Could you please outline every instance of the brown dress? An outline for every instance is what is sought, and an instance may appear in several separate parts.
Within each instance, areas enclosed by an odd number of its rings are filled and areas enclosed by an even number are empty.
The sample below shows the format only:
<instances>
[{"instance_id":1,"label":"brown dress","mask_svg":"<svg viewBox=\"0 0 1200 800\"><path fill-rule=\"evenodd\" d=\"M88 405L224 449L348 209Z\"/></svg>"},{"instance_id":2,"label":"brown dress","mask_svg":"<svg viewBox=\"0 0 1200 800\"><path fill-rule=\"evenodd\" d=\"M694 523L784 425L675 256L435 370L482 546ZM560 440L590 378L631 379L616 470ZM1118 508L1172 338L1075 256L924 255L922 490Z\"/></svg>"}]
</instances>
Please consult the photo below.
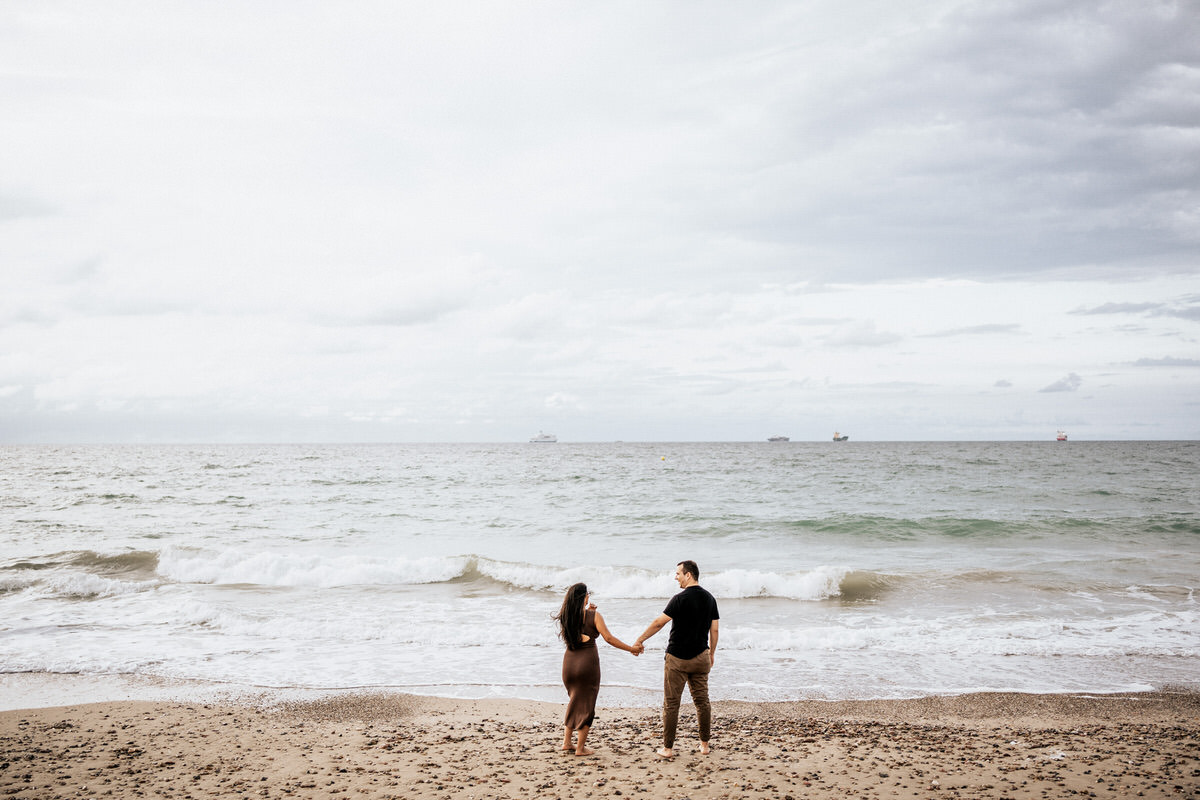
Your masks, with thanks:
<instances>
[{"instance_id":1,"label":"brown dress","mask_svg":"<svg viewBox=\"0 0 1200 800\"><path fill-rule=\"evenodd\" d=\"M567 649L564 655L562 667L562 679L569 696L564 725L575 731L592 725L595 713L595 707L601 680L600 663L596 643L599 633L595 625L595 610L587 610L585 614L582 632L591 638L576 649Z\"/></svg>"}]
</instances>

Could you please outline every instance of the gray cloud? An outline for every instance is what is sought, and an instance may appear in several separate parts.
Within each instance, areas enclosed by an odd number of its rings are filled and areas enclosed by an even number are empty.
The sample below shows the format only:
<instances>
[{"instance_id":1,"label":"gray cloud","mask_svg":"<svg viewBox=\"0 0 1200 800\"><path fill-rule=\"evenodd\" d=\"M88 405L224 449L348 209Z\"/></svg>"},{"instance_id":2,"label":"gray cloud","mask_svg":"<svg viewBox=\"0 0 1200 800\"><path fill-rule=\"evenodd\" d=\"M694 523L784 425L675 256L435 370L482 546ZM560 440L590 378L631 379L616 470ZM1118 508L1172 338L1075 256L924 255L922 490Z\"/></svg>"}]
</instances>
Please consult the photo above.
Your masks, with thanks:
<instances>
[{"instance_id":1,"label":"gray cloud","mask_svg":"<svg viewBox=\"0 0 1200 800\"><path fill-rule=\"evenodd\" d=\"M44 310L25 304L4 308L0 307L0 326L20 324L27 324L41 326L51 325L58 320L57 314L52 314Z\"/></svg>"},{"instance_id":2,"label":"gray cloud","mask_svg":"<svg viewBox=\"0 0 1200 800\"><path fill-rule=\"evenodd\" d=\"M1001 334L1018 332L1021 328L1021 324L1009 323L994 323L950 329L928 334L921 334L919 338L944 338L968 335L980 335Z\"/></svg>"},{"instance_id":3,"label":"gray cloud","mask_svg":"<svg viewBox=\"0 0 1200 800\"><path fill-rule=\"evenodd\" d=\"M1138 303L1122 302L1110 302L1093 307L1076 309L1067 313L1079 315L1139 314L1151 317L1170 317L1200 322L1200 299L1190 295L1169 302L1142 302Z\"/></svg>"},{"instance_id":4,"label":"gray cloud","mask_svg":"<svg viewBox=\"0 0 1200 800\"><path fill-rule=\"evenodd\" d=\"M1155 312L1155 316L1173 317L1193 321L1200 321L1200 305L1193 305L1188 307L1178 307L1164 308Z\"/></svg>"},{"instance_id":5,"label":"gray cloud","mask_svg":"<svg viewBox=\"0 0 1200 800\"><path fill-rule=\"evenodd\" d=\"M867 320L861 322L841 326L823 339L826 345L837 347L879 347L900 341L903 337L890 332L877 330L874 321Z\"/></svg>"},{"instance_id":6,"label":"gray cloud","mask_svg":"<svg viewBox=\"0 0 1200 800\"><path fill-rule=\"evenodd\" d=\"M1141 358L1132 363L1134 366L1145 367L1200 367L1200 359L1168 357L1161 358Z\"/></svg>"},{"instance_id":7,"label":"gray cloud","mask_svg":"<svg viewBox=\"0 0 1200 800\"><path fill-rule=\"evenodd\" d=\"M1164 307L1164 303L1106 303L1096 307L1076 309L1069 312L1070 314L1081 315L1126 314L1136 314L1159 310Z\"/></svg>"},{"instance_id":8,"label":"gray cloud","mask_svg":"<svg viewBox=\"0 0 1200 800\"><path fill-rule=\"evenodd\" d=\"M984 431L1022 402L1026 421L1002 427L1019 438L1046 403L1117 434L1151 414L1171 436L1199 430L1179 404L1198 392L1190 370L1129 369L1144 352L1189 352L1200 310L1200 15L1186 3L1014 0L1005 3L768 1L753 6L545 5L475 6L468 26L457 9L366 0L329 21L311 5L283 17L262 0L192 11L136 0L115 10L81 5L65 16L14 9L0 57L5 175L0 190L0 385L37 402L5 423L70 438L86 417L98 437L137 431L140 414L166 432L175 413L191 438L351 436L368 422L378 438L505 440L555 426L562 437L764 436L826 407L895 426L879 436L944 436L947 407ZM1126 364L1085 395L1076 373L1094 376ZM852 382L898 387L882 402Z\"/></svg>"},{"instance_id":9,"label":"gray cloud","mask_svg":"<svg viewBox=\"0 0 1200 800\"><path fill-rule=\"evenodd\" d=\"M1042 393L1073 392L1079 389L1083 382L1081 378L1077 374L1072 372L1065 377L1039 390Z\"/></svg>"},{"instance_id":10,"label":"gray cloud","mask_svg":"<svg viewBox=\"0 0 1200 800\"><path fill-rule=\"evenodd\" d=\"M100 256L93 256L71 264L64 265L53 278L58 282L65 285L78 284L85 284L93 281L100 275L100 271L103 260Z\"/></svg>"},{"instance_id":11,"label":"gray cloud","mask_svg":"<svg viewBox=\"0 0 1200 800\"><path fill-rule=\"evenodd\" d=\"M883 39L871 53L876 69L869 74L832 72L828 96L816 111L802 92L779 100L794 111L795 141L804 151L762 175L761 188L778 181L780 193L763 197L778 224L749 234L795 242L848 237L855 231L871 231L864 249L887 275L1020 273L1086 264L1118 265L1133 257L1179 263L1195 246L1194 230L1178 227L1179 212L1196 205L1200 183L1200 145L1163 124L1182 118L1194 129L1196 104L1192 71L1200 17L1177 6L1160 6L1152 13L1120 5L1020 2L995 6L964 6L940 21L902 38ZM841 166L843 180L831 187L818 184L822 164ZM1152 107L1137 102L1149 83L1163 100ZM865 265L838 265L856 279L873 275ZM874 90L851 89L851 81L868 81ZM756 216L760 226L772 217ZM802 190L816 183L817 193Z\"/></svg>"},{"instance_id":12,"label":"gray cloud","mask_svg":"<svg viewBox=\"0 0 1200 800\"><path fill-rule=\"evenodd\" d=\"M6 193L0 190L0 224L17 220L47 216L57 213L58 209L52 204L45 201L15 193Z\"/></svg>"},{"instance_id":13,"label":"gray cloud","mask_svg":"<svg viewBox=\"0 0 1200 800\"><path fill-rule=\"evenodd\" d=\"M335 326L366 326L405 327L431 323L467 306L465 301L448 298L440 298L421 302L386 304L362 313L347 312L335 308L312 313L313 319L320 324Z\"/></svg>"}]
</instances>

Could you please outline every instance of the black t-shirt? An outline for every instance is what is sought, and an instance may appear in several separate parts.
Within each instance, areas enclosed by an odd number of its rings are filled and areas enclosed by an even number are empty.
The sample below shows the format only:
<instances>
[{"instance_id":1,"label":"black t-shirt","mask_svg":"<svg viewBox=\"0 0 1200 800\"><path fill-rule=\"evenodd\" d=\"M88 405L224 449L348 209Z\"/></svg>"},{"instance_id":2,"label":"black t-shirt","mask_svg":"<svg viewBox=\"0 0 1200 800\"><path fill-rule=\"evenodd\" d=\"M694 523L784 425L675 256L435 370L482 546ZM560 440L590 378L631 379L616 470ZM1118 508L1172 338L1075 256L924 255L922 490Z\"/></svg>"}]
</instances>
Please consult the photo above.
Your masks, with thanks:
<instances>
[{"instance_id":1,"label":"black t-shirt","mask_svg":"<svg viewBox=\"0 0 1200 800\"><path fill-rule=\"evenodd\" d=\"M671 598L663 612L672 619L672 624L667 649L667 653L683 660L694 658L708 648L708 636L712 621L719 618L718 608L714 597L706 590L697 585L686 588Z\"/></svg>"}]
</instances>

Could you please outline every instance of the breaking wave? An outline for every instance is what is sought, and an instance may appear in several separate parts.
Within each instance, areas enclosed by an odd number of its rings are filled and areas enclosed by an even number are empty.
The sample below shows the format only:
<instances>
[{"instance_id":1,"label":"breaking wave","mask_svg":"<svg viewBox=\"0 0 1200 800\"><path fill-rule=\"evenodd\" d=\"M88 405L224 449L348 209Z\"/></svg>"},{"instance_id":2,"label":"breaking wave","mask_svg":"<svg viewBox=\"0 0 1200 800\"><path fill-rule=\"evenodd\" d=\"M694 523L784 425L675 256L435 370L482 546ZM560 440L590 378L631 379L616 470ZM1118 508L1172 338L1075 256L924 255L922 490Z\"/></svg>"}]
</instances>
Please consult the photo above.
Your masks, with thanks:
<instances>
[{"instance_id":1,"label":"breaking wave","mask_svg":"<svg viewBox=\"0 0 1200 800\"><path fill-rule=\"evenodd\" d=\"M585 582L596 596L611 599L649 599L670 596L679 589L663 570L628 566L563 566L501 560L474 554L420 557L363 555L352 551L342 554L239 548L215 550L199 547L169 546L158 552L143 550L108 553L89 551L65 552L0 566L0 595L32 590L64 598L110 597L142 591L166 584L200 584L270 588L329 589L344 587L394 587L445 584L491 591L558 593L576 582ZM809 601L876 602L897 591L957 588L964 591L1021 581L1035 590L1069 594L1116 591L1129 596L1173 602L1194 599L1195 587L1179 585L1107 586L1100 584L1051 584L1001 570L970 569L959 572L889 573L827 564L799 570L732 569L705 573L702 584L720 599L770 598Z\"/></svg>"},{"instance_id":2,"label":"breaking wave","mask_svg":"<svg viewBox=\"0 0 1200 800\"><path fill-rule=\"evenodd\" d=\"M630 567L563 567L503 561L470 554L446 557L382 557L310 555L276 551L247 552L239 550L216 552L187 548L168 548L158 557L157 568L160 576L174 582L273 587L331 588L345 586L394 586L446 583L490 583L513 590L556 593L576 582L586 582L594 592L608 598L659 598L677 591L675 583L659 571ZM817 601L831 598L870 599L889 587L888 577L837 566L819 566L808 571L778 572L736 569L704 575L704 585L720 598L784 598Z\"/></svg>"}]
</instances>

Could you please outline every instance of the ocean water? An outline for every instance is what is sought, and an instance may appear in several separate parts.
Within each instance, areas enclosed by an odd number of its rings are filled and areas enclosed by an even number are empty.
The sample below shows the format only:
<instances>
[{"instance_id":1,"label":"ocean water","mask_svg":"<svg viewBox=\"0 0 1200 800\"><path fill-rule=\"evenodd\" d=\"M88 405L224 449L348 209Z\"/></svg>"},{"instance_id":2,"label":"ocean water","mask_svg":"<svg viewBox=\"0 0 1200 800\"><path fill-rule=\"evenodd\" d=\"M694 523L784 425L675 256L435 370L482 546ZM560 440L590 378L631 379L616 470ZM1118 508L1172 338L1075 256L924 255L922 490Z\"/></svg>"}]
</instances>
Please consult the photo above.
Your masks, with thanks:
<instances>
[{"instance_id":1,"label":"ocean water","mask_svg":"<svg viewBox=\"0 0 1200 800\"><path fill-rule=\"evenodd\" d=\"M53 673L162 679L187 684L298 690L369 688L463 697L565 698L559 676L562 649L552 619L566 585L583 580L615 634L631 642L678 589L670 577L678 560L695 559L723 614L712 692L718 699L891 698L976 691L1107 692L1179 686L1200 689L1200 442L1057 442L1015 443L815 443L0 447L0 675ZM639 659L602 644L602 705L655 704L660 696L664 631Z\"/></svg>"}]
</instances>

